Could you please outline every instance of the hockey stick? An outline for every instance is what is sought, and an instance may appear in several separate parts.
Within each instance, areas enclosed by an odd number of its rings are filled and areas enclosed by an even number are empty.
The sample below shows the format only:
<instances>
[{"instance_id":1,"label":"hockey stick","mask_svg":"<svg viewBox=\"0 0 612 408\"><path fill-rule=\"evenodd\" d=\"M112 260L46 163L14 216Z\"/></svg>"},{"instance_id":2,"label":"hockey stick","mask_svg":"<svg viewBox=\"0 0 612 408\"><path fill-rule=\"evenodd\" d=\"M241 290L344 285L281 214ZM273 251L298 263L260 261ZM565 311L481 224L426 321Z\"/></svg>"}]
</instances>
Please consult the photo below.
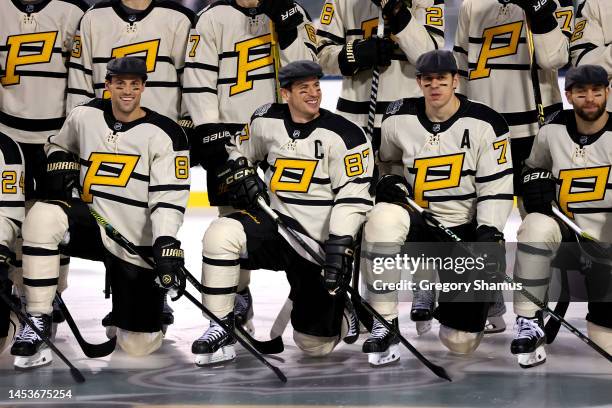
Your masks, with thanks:
<instances>
[{"instance_id":1,"label":"hockey stick","mask_svg":"<svg viewBox=\"0 0 612 408\"><path fill-rule=\"evenodd\" d=\"M612 355L609 354L568 322L562 317L557 314L552 310L547 305L522 287L519 291L522 295L541 309L547 312L551 318L557 321L581 340L612 363ZM444 232L452 241L459 242L463 242L459 237L443 225L430 213L426 211L410 198L406 197L409 207L416 211L427 221L429 221L436 230ZM504 273L503 280L514 286L515 281ZM463 247L472 257L477 258L471 249L466 246Z\"/></svg>"},{"instance_id":2,"label":"hockey stick","mask_svg":"<svg viewBox=\"0 0 612 408\"><path fill-rule=\"evenodd\" d=\"M400 342L411 351L414 356L439 377L447 380L452 381L445 369L432 363L425 357L401 335L400 331L388 322L361 297L358 291L348 284L345 289L350 293L352 298L358 302L389 331L399 338ZM321 266L324 264L324 260L319 253L309 246L299 235L289 228L286 225L280 218L268 205L262 196L258 196L257 201L258 206L277 224L279 228L296 240L301 247Z\"/></svg>"},{"instance_id":3,"label":"hockey stick","mask_svg":"<svg viewBox=\"0 0 612 408\"><path fill-rule=\"evenodd\" d=\"M554 310L555 313L564 318L569 306L569 298L565 300L565 295L569 296L569 287L567 271L566 269L561 269L561 294L564 298L558 300ZM549 319L545 325L544 330L546 337L546 343L549 344L553 343L559 331L561 326L558 321L553 319Z\"/></svg>"},{"instance_id":4,"label":"hockey stick","mask_svg":"<svg viewBox=\"0 0 612 408\"><path fill-rule=\"evenodd\" d=\"M374 133L376 110L377 103L378 97L378 90L380 73L380 69L377 64L373 69L372 73L371 88L370 100L368 114L367 131L366 129L367 134L370 138L372 140ZM377 30L376 35L381 39L384 35L384 17L381 7L379 10Z\"/></svg>"},{"instance_id":5,"label":"hockey stick","mask_svg":"<svg viewBox=\"0 0 612 408\"><path fill-rule=\"evenodd\" d=\"M278 42L278 38L274 23L270 20L271 49L271 53L273 60L274 65L275 83L275 91L276 103L282 103L282 98L280 90L279 74L280 64L280 54Z\"/></svg>"},{"instance_id":6,"label":"hockey stick","mask_svg":"<svg viewBox=\"0 0 612 408\"><path fill-rule=\"evenodd\" d=\"M110 354L114 351L116 344L116 336L104 343L98 344L91 344L84 340L79 330L66 305L60 295L56 293L55 299L59 306L66 320L66 321L83 352L88 358L95 358L104 357Z\"/></svg>"},{"instance_id":7,"label":"hockey stick","mask_svg":"<svg viewBox=\"0 0 612 408\"><path fill-rule=\"evenodd\" d=\"M579 244L582 243L581 248L588 257L597 262L609 265L612 264L611 252L605 249L598 240L583 230L572 220L557 208L553 206L552 210L554 215L563 221L577 236Z\"/></svg>"},{"instance_id":8,"label":"hockey stick","mask_svg":"<svg viewBox=\"0 0 612 408\"><path fill-rule=\"evenodd\" d=\"M270 363L248 342L238 335L235 330L230 330L227 325L187 291L185 290L182 294L204 313L208 318L216 323L227 333L232 333L238 342L251 354L263 364L270 368L281 381L286 383L287 379L280 369ZM97 212L89 206L89 210L92 215L110 237L131 253L137 255L146 263L153 268L156 264L140 249L128 240ZM185 274L193 285L193 283L189 278L196 280L184 267ZM238 324L237 331L244 335L247 332Z\"/></svg>"},{"instance_id":9,"label":"hockey stick","mask_svg":"<svg viewBox=\"0 0 612 408\"><path fill-rule=\"evenodd\" d=\"M48 337L43 334L22 310L14 304L6 294L0 289L0 297L19 318L21 322L27 324L48 347L69 367L71 375L77 383L82 383L86 381L82 374L65 356L53 343Z\"/></svg>"},{"instance_id":10,"label":"hockey stick","mask_svg":"<svg viewBox=\"0 0 612 408\"><path fill-rule=\"evenodd\" d=\"M545 125L545 119L544 110L539 80L535 49L531 27L531 23L528 17L525 14L526 24L526 33L530 59L530 71L535 102L539 128Z\"/></svg>"}]
</instances>

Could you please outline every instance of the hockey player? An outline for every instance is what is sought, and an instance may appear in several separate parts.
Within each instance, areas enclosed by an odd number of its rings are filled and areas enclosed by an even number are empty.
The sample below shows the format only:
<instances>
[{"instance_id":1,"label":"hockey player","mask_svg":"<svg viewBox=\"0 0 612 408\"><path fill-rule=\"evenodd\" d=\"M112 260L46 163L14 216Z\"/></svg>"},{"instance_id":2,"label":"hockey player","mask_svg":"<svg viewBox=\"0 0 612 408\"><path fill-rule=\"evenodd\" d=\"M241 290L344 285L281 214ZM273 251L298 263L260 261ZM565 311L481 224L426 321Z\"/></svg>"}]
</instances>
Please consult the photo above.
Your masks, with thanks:
<instances>
[{"instance_id":1,"label":"hockey player","mask_svg":"<svg viewBox=\"0 0 612 408\"><path fill-rule=\"evenodd\" d=\"M612 9L609 3L604 0L583 0L578 6L576 14L576 22L574 31L572 36L570 48L573 66L577 66L587 64L600 65L607 71L609 80L612 81ZM612 98L608 98L607 110L612 110Z\"/></svg>"},{"instance_id":2,"label":"hockey player","mask_svg":"<svg viewBox=\"0 0 612 408\"><path fill-rule=\"evenodd\" d=\"M193 12L177 3L169 0L106 0L96 4L84 16L79 26L72 51L68 84L67 107L68 111L93 97L108 98L108 93L105 89L106 63L113 58L128 56L139 56L145 59L147 66L147 91L143 96L142 105L176 121L182 117L181 102L181 75L184 68L185 52L188 46L194 46L193 40L189 43L189 32L195 20ZM173 323L174 319L171 308L165 301L163 316L165 326ZM107 335L112 336L112 315L108 314L102 322L107 328Z\"/></svg>"},{"instance_id":3,"label":"hockey player","mask_svg":"<svg viewBox=\"0 0 612 408\"><path fill-rule=\"evenodd\" d=\"M341 338L350 343L357 339L357 317L352 313L345 312L345 294L331 295L327 292L340 289L350 281L353 241L372 202L368 190L373 167L371 145L360 127L339 116L320 108L321 98L319 79L323 74L319 64L305 60L290 63L280 69L279 78L282 95L287 104L267 104L257 109L243 132L235 137L235 146L229 148L229 162L223 176L231 203L242 210L217 219L211 223L203 238L203 285L208 289L202 300L208 308L230 326L234 326L233 299L239 279L239 264L254 269L261 268L285 271L291 287L293 337L298 347L311 357L329 354ZM209 327L191 346L198 365L205 365L233 359L235 339L212 321ZM285 241L292 238L281 235L276 225L256 204L257 196L264 196L289 227L295 230L308 244L325 253L324 280L321 275L321 268L297 243ZM266 160L265 184L258 176L253 165Z\"/></svg>"},{"instance_id":4,"label":"hockey player","mask_svg":"<svg viewBox=\"0 0 612 408\"><path fill-rule=\"evenodd\" d=\"M194 125L191 141L194 165L200 163L207 173L207 187L209 202L214 206L226 206L219 209L222 216L229 211L227 199L219 194L218 170L227 160L225 145L231 135L242 130L253 112L260 106L275 100L276 87L275 70L295 60L315 59L316 37L307 12L292 0L220 0L213 3L201 11L196 27L190 34L190 45L187 50L184 79L183 98ZM252 301L248 286L250 279L250 271L242 271L238 290L236 313L247 329L252 331ZM278 60L274 55L275 47L278 51ZM271 21L275 32L271 33Z\"/></svg>"},{"instance_id":5,"label":"hockey player","mask_svg":"<svg viewBox=\"0 0 612 408\"><path fill-rule=\"evenodd\" d=\"M611 181L612 156L609 145L612 141L612 116L606 109L606 101L609 95L608 76L604 68L591 65L582 65L567 72L565 80L566 98L573 106L573 110L563 110L538 133L523 176L524 205L528 213L519 228L517 237L519 244L515 266L516 279L524 282L524 287L539 299L545 299L550 277L550 260L558 250L561 242L575 242L575 238L563 222L552 215L552 202L556 199L562 211L573 219L578 226L596 239L607 243L612 242L612 235L609 226L609 209L612 204L612 195L607 191ZM544 363L546 358L544 347L546 340L543 329L542 314L538 307L519 294L515 294L514 309L517 316L517 333L511 345L511 352L517 356L520 367L527 368ZM589 337L607 352L612 354L612 304L590 299L588 304L587 327ZM593 266L585 275L587 291L594 292L593 287L609 281L610 266L593 262ZM576 251L575 256L580 258L580 250L575 246L570 246ZM604 285L603 289L609 291L609 286Z\"/></svg>"},{"instance_id":6,"label":"hockey player","mask_svg":"<svg viewBox=\"0 0 612 408\"><path fill-rule=\"evenodd\" d=\"M528 157L538 126L538 118L530 73L530 58L527 31L527 21L531 26L540 87L545 116L563 108L558 83L557 70L569 63L569 41L573 24L573 5L571 0L464 0L461 6L454 48L461 78L459 92L470 98L486 104L502 114L510 128L511 140L510 146L514 164L514 181L516 194L521 195L519 178L523 161ZM503 315L506 309L501 298L491 310L488 332L499 332L505 330Z\"/></svg>"},{"instance_id":7,"label":"hockey player","mask_svg":"<svg viewBox=\"0 0 612 408\"><path fill-rule=\"evenodd\" d=\"M0 2L0 67L0 131L19 143L25 159L25 178L22 182L25 188L26 212L36 200L45 198L44 177L46 170L46 157L44 151L44 144L49 136L57 133L65 120L65 95L67 84L67 63L73 40L79 22L88 6L83 0L55 0L49 1L18 0ZM21 259L21 237L16 246L17 268L11 272L16 294L25 302L22 284ZM58 288L60 294L66 288L69 258L62 258ZM54 309L53 318L55 324L63 321L63 315Z\"/></svg>"},{"instance_id":8,"label":"hockey player","mask_svg":"<svg viewBox=\"0 0 612 408\"><path fill-rule=\"evenodd\" d=\"M416 0L408 3L403 0L391 0L382 2L378 0L327 0L323 7L317 32L319 38L318 49L319 60L326 74L343 75L342 89L336 112L366 129L371 95L372 68L377 65L381 70L376 105L376 113L374 125L373 146L376 151L380 144L380 122L388 104L397 99L420 96L420 89L416 86L414 65L418 57L425 52L444 47L444 0ZM417 330L421 333L429 329L434 299L433 291L415 290L411 318L417 322ZM381 3L384 3L383 12L388 24L383 38L375 37Z\"/></svg>"},{"instance_id":9,"label":"hockey player","mask_svg":"<svg viewBox=\"0 0 612 408\"><path fill-rule=\"evenodd\" d=\"M387 255L395 256L404 242L434 242L440 240L416 213L407 211L404 206L406 193L464 241L488 242L489 258L486 269L489 273L503 272L503 229L512 208L512 162L508 144L508 128L502 117L486 105L472 101L454 91L459 81L456 63L451 51L435 51L423 54L416 62L417 82L425 97L402 99L390 104L382 122L379 157L381 173L391 164L400 164L403 170L403 176L384 174L376 185L376 204L368 215L364 230L365 247L371 252L379 253L377 243L395 244L395 252L389 252L390 246L386 247ZM487 314L488 302L452 303L441 300L434 314L441 324L439 334L440 340L452 352L467 354L475 350L482 338ZM399 359L398 340L376 320L371 335L364 343L363 349L372 365L384 365ZM373 290L370 294L371 303L382 316L397 327L397 299ZM369 287L374 288L376 276L370 266L365 269ZM453 271L438 271L440 281L446 281L457 277Z\"/></svg>"},{"instance_id":10,"label":"hockey player","mask_svg":"<svg viewBox=\"0 0 612 408\"><path fill-rule=\"evenodd\" d=\"M79 27L72 50L68 82L67 111L95 97L108 99L108 94L105 90L106 63L113 58L128 56L138 56L145 58L149 80L147 84L148 92L143 95L142 105L174 120L181 118L181 75L184 68L185 50L194 43L189 43L189 32L195 20L193 12L177 3L169 0L106 0L96 4L84 15Z\"/></svg>"},{"instance_id":11,"label":"hockey player","mask_svg":"<svg viewBox=\"0 0 612 408\"><path fill-rule=\"evenodd\" d=\"M46 147L48 157L47 184L53 193L53 200L36 202L23 223L24 252L23 263L28 315L43 333L49 333L51 304L56 290L60 251L70 255L104 262L112 291L112 313L117 332L117 344L130 355L139 356L147 355L160 347L163 335L161 331L162 291L153 281L157 275L163 287L181 293L184 287L183 256L179 241L175 237L182 222L189 191L189 163L187 138L181 128L172 120L140 106L140 98L147 78L145 61L134 57L125 57L109 61L105 89L110 95L110 100L95 99L72 110L58 135L52 136ZM30 368L51 362L51 353L38 336L26 325L21 329L11 350L17 368ZM129 252L104 233L90 213L90 207L118 228L135 245L150 253L157 264L153 272L140 257ZM80 198L73 198L73 190L80 185Z\"/></svg>"},{"instance_id":12,"label":"hockey player","mask_svg":"<svg viewBox=\"0 0 612 408\"><path fill-rule=\"evenodd\" d=\"M18 144L7 135L0 133L0 170L3 176L3 184L0 196L0 290L7 296L11 296L12 283L9 277L9 270L14 263L17 239L20 234L21 227L25 214L25 204L23 183L24 177L24 160ZM19 325L17 318L5 302L0 299L0 352L11 343Z\"/></svg>"}]
</instances>

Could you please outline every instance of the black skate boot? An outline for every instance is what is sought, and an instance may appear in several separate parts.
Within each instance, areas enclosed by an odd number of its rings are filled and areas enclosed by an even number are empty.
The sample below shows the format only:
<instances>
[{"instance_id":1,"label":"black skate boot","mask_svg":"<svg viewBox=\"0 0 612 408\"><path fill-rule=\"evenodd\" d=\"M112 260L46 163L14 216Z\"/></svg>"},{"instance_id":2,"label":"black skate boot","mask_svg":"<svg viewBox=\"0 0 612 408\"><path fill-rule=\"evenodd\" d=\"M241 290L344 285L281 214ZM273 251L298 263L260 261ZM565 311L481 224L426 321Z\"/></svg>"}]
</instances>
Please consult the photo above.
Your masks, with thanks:
<instances>
[{"instance_id":1,"label":"black skate boot","mask_svg":"<svg viewBox=\"0 0 612 408\"><path fill-rule=\"evenodd\" d=\"M253 309L253 305L251 293L248 287L243 290L235 294L234 307L235 319L236 325L240 325L253 337L255 333L254 326L252 321L254 314Z\"/></svg>"},{"instance_id":2,"label":"black skate boot","mask_svg":"<svg viewBox=\"0 0 612 408\"><path fill-rule=\"evenodd\" d=\"M163 309L161 315L162 332L165 335L168 326L174 323L173 309L169 306L167 299L168 295L166 293L163 297Z\"/></svg>"},{"instance_id":3,"label":"black skate boot","mask_svg":"<svg viewBox=\"0 0 612 408\"><path fill-rule=\"evenodd\" d=\"M511 344L511 353L517 355L519 365L523 368L528 368L537 366L546 362L546 355L544 345L546 342L546 337L543 328L543 319L542 312L537 312L535 318L529 318L518 316L516 320L517 331L514 339Z\"/></svg>"},{"instance_id":4,"label":"black skate boot","mask_svg":"<svg viewBox=\"0 0 612 408\"><path fill-rule=\"evenodd\" d=\"M362 349L363 352L368 354L368 361L371 366L376 367L387 365L399 361L400 357L399 339L382 325L378 320L374 320L371 335L364 343ZM398 319L396 318L390 322L395 328L398 328Z\"/></svg>"},{"instance_id":5,"label":"black skate boot","mask_svg":"<svg viewBox=\"0 0 612 408\"><path fill-rule=\"evenodd\" d=\"M410 317L412 321L416 322L417 335L421 335L431 330L432 322L432 316L435 305L435 291L430 290L413 289L413 300Z\"/></svg>"},{"instance_id":6,"label":"black skate boot","mask_svg":"<svg viewBox=\"0 0 612 408\"><path fill-rule=\"evenodd\" d=\"M359 336L359 320L356 312L350 299L348 295L345 295L345 307L343 317L347 322L348 330L343 340L346 344L352 344L356 342Z\"/></svg>"},{"instance_id":7,"label":"black skate boot","mask_svg":"<svg viewBox=\"0 0 612 408\"><path fill-rule=\"evenodd\" d=\"M236 356L234 346L236 342L235 338L216 323L211 320L210 325L206 332L192 344L192 353L196 355L195 364L201 367L234 360ZM221 320L232 330L234 327L234 314L230 313Z\"/></svg>"},{"instance_id":8,"label":"black skate boot","mask_svg":"<svg viewBox=\"0 0 612 408\"><path fill-rule=\"evenodd\" d=\"M66 320L59 306L59 303L54 299L53 303L52 320L52 326L51 339L54 340L56 335L58 325Z\"/></svg>"},{"instance_id":9,"label":"black skate boot","mask_svg":"<svg viewBox=\"0 0 612 408\"><path fill-rule=\"evenodd\" d=\"M49 365L52 361L52 355L51 351L43 341L34 331L29 324L23 324L11 348L11 354L15 356L14 365L15 369L20 370L24 370ZM28 316L34 324L45 336L49 337L51 333L52 319L51 315L47 315L33 316L28 313Z\"/></svg>"}]
</instances>

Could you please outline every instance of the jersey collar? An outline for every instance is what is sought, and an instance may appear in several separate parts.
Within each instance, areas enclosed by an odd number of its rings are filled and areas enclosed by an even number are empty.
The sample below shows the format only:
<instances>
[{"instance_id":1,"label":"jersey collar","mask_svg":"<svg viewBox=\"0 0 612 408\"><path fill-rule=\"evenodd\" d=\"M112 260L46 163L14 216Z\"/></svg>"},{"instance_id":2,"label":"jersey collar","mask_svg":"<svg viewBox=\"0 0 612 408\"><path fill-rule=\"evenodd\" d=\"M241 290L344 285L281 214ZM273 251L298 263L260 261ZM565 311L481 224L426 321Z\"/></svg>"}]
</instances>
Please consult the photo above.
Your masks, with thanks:
<instances>
[{"instance_id":1,"label":"jersey collar","mask_svg":"<svg viewBox=\"0 0 612 408\"><path fill-rule=\"evenodd\" d=\"M40 11L49 4L51 0L43 0L42 2L35 4L25 4L18 0L11 0L14 6L22 12L28 14L41 12Z\"/></svg>"},{"instance_id":2,"label":"jersey collar","mask_svg":"<svg viewBox=\"0 0 612 408\"><path fill-rule=\"evenodd\" d=\"M244 14L248 17L253 17L257 15L263 13L257 7L251 8L246 8L238 5L235 0L231 0L229 4L239 11Z\"/></svg>"},{"instance_id":3,"label":"jersey collar","mask_svg":"<svg viewBox=\"0 0 612 408\"><path fill-rule=\"evenodd\" d=\"M104 119L109 129L114 132L125 132L142 123L148 122L151 115L151 111L144 107L140 106L145 112L145 116L136 120L129 122L122 122L116 119L115 118L112 112L112 108L110 100L104 100L103 110L104 114Z\"/></svg>"},{"instance_id":4,"label":"jersey collar","mask_svg":"<svg viewBox=\"0 0 612 408\"><path fill-rule=\"evenodd\" d=\"M419 98L417 105L417 117L422 126L429 132L433 134L444 132L450 128L463 114L469 107L470 103L468 99L464 95L456 94L460 102L460 106L456 113L447 120L443 122L434 122L430 121L425 112L425 101L424 97Z\"/></svg>"},{"instance_id":5,"label":"jersey collar","mask_svg":"<svg viewBox=\"0 0 612 408\"><path fill-rule=\"evenodd\" d=\"M562 113L567 114L567 130L569 135L573 142L577 144L582 147L588 145L595 143L605 132L612 132L612 112L608 111L609 117L607 122L601 130L596 133L589 135L583 135L578 132L575 117L574 110L567 110Z\"/></svg>"},{"instance_id":6,"label":"jersey collar","mask_svg":"<svg viewBox=\"0 0 612 408\"><path fill-rule=\"evenodd\" d=\"M114 11L120 18L126 22L131 23L137 22L142 20L153 10L155 6L156 0L151 1L150 5L144 10L140 11L137 13L129 13L123 8L121 4L121 0L112 0L111 4Z\"/></svg>"},{"instance_id":7,"label":"jersey collar","mask_svg":"<svg viewBox=\"0 0 612 408\"><path fill-rule=\"evenodd\" d=\"M288 105L284 104L281 106L285 109L284 116L284 123L287 133L290 138L294 140L301 139L306 139L314 130L318 128L321 120L328 115L328 111L320 108L320 115L316 118L306 123L295 123L291 118L289 111Z\"/></svg>"}]
</instances>

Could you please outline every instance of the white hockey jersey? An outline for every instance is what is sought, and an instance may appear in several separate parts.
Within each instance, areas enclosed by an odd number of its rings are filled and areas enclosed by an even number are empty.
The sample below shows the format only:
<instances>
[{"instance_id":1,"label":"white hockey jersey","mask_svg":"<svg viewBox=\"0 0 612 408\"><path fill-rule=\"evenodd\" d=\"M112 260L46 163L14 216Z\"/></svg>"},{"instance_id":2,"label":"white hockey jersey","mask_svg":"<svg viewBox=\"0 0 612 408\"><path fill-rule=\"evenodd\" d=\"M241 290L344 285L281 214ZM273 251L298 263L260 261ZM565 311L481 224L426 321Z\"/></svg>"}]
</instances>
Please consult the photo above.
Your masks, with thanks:
<instances>
[{"instance_id":1,"label":"white hockey jersey","mask_svg":"<svg viewBox=\"0 0 612 408\"><path fill-rule=\"evenodd\" d=\"M312 238L320 243L327 239L330 234L355 236L365 219L365 214L374 204L368 191L373 173L373 156L370 143L360 127L338 115L322 109L319 117L306 124L297 124L292 121L287 104L269 104L258 108L244 131L236 136L235 146L228 148L230 159L245 157L253 164L266 160L268 165L265 175L265 181L270 190L271 207L294 222L288 225L297 224Z\"/></svg>"},{"instance_id":2,"label":"white hockey jersey","mask_svg":"<svg viewBox=\"0 0 612 408\"><path fill-rule=\"evenodd\" d=\"M593 135L586 136L578 133L573 110L563 110L550 123L541 128L535 140L530 156L525 163L529 168L543 168L552 172L557 181L557 195L559 207L565 214L573 218L580 227L597 239L606 242L612 242L612 217L610 211L612 207L612 175L610 170L612 166L612 111L605 127L599 132Z\"/></svg>"},{"instance_id":3,"label":"white hockey jersey","mask_svg":"<svg viewBox=\"0 0 612 408\"><path fill-rule=\"evenodd\" d=\"M609 0L584 0L577 8L575 28L572 37L570 47L573 65L577 66L587 64L600 65L607 71L609 79L612 81L612 5ZM608 98L608 110L612 110L612 97Z\"/></svg>"},{"instance_id":4,"label":"white hockey jersey","mask_svg":"<svg viewBox=\"0 0 612 408\"><path fill-rule=\"evenodd\" d=\"M184 79L183 97L188 111L195 125L219 123L230 125L243 125L247 123L253 111L263 104L274 102L276 97L275 70L271 49L270 19L255 8L244 8L237 5L234 0L228 1L223 0L215 2L201 11L196 27L190 34L190 45L187 51ZM292 61L316 58L316 38L314 29L305 10L299 6L305 20L298 28L297 38L285 50L278 46L281 66Z\"/></svg>"},{"instance_id":5,"label":"white hockey jersey","mask_svg":"<svg viewBox=\"0 0 612 408\"><path fill-rule=\"evenodd\" d=\"M52 136L46 147L47 155L60 149L78 155L81 165L81 198L111 223L129 240L139 247L150 248L157 237L162 236L176 237L182 223L190 189L189 157L187 137L177 123L170 119L147 109L143 118L127 123L115 120L109 100L93 99L90 103L73 108L59 134ZM149 268L138 256L130 254L102 232L103 243L112 254L130 263Z\"/></svg>"},{"instance_id":6,"label":"white hockey jersey","mask_svg":"<svg viewBox=\"0 0 612 408\"><path fill-rule=\"evenodd\" d=\"M36 4L24 4L18 0L3 0L0 4L0 131L21 143L41 144L60 129L65 119L65 95L67 83L67 70L66 65L78 24L88 6L82 0L44 0Z\"/></svg>"},{"instance_id":7,"label":"white hockey jersey","mask_svg":"<svg viewBox=\"0 0 612 408\"><path fill-rule=\"evenodd\" d=\"M104 90L106 66L111 59L127 56L139 56L145 58L147 65L148 79L146 83L147 91L143 94L141 104L146 107L174 120L178 120L181 115L181 79L189 33L195 17L191 11L170 0L153 0L148 8L136 14L130 14L122 7L121 0L107 0L97 4L83 16L73 46L69 68L67 107L68 111L94 97L107 97Z\"/></svg>"},{"instance_id":8,"label":"white hockey jersey","mask_svg":"<svg viewBox=\"0 0 612 408\"><path fill-rule=\"evenodd\" d=\"M478 226L483 225L493 226L502 232L513 205L512 160L508 144L509 130L503 118L491 108L458 95L461 107L450 119L441 123L431 122L426 115L424 97L399 100L390 105L383 120L381 131L381 144L379 155L381 162L401 162L407 182L412 186L414 199L422 208L427 208L446 226L450 227L472 222L475 218Z\"/></svg>"},{"instance_id":9,"label":"white hockey jersey","mask_svg":"<svg viewBox=\"0 0 612 408\"><path fill-rule=\"evenodd\" d=\"M2 176L2 185L0 197L0 244L15 252L15 245L17 237L20 235L21 227L25 217L24 174L24 162L22 153L18 144L10 137L0 132L0 169Z\"/></svg>"},{"instance_id":10,"label":"white hockey jersey","mask_svg":"<svg viewBox=\"0 0 612 408\"><path fill-rule=\"evenodd\" d=\"M444 46L444 21L445 13L443 0L413 0L410 10L413 17L404 29L391 37L398 45L390 67L381 69L378 89L375 128L380 128L381 119L389 103L398 99L419 96L421 92L416 83L415 62L421 54ZM338 55L346 43L376 35L379 10L370 0L327 0L323 7L317 31L319 61L327 75L341 75L338 63ZM362 71L351 77L343 77L341 94L337 104L337 113L366 128L370 99L372 70ZM390 30L386 28L386 35L390 35Z\"/></svg>"},{"instance_id":11,"label":"white hockey jersey","mask_svg":"<svg viewBox=\"0 0 612 408\"><path fill-rule=\"evenodd\" d=\"M464 0L461 6L454 49L461 76L460 92L472 99L486 104L502 114L509 126L512 138L517 138L536 135L538 129L537 114L530 72L530 59L526 33L525 12L515 4L502 5L496 0ZM555 0L559 6L554 13L557 19L557 27L546 33L533 35L536 60L539 67L539 80L545 116L562 109L562 101L558 83L557 70L569 63L569 41L573 25L573 5L571 0Z\"/></svg>"}]
</instances>

